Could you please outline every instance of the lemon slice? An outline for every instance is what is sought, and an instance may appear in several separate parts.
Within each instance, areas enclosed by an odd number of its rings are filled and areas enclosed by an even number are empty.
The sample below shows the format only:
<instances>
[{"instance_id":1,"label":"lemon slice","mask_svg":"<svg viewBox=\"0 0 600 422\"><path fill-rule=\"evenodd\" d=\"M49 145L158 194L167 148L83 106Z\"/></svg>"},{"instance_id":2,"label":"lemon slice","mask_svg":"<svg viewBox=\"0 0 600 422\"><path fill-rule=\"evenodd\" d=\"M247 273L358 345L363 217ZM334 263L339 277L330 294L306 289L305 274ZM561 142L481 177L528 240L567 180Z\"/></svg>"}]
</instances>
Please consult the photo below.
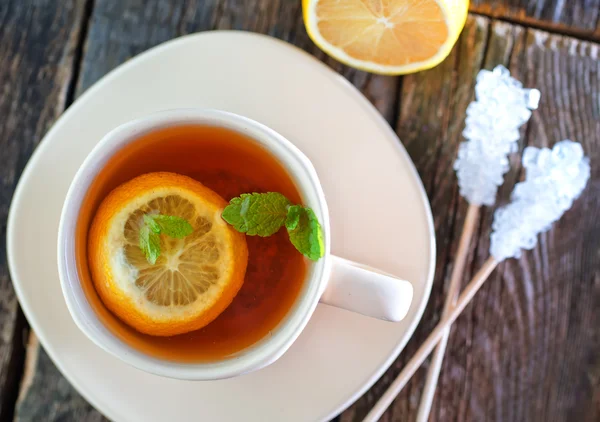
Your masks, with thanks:
<instances>
[{"instance_id":1,"label":"lemon slice","mask_svg":"<svg viewBox=\"0 0 600 422\"><path fill-rule=\"evenodd\" d=\"M193 179L172 173L151 173L136 178L118 187L107 196L100 206L93 220L88 239L88 258L95 287L104 304L122 320L137 330L150 335L169 336L196 330L210 323L229 305L243 284L248 255L245 235L236 231L221 218L222 209L228 204L223 198ZM185 218L193 228L193 233L181 240L160 235L161 254L155 264L150 264L140 248L139 236L144 215L155 213Z\"/></svg>"},{"instance_id":2,"label":"lemon slice","mask_svg":"<svg viewBox=\"0 0 600 422\"><path fill-rule=\"evenodd\" d=\"M303 12L306 29L313 42L328 54L346 65L374 73L395 75L409 73L434 67L446 58L450 52L464 26L468 10L468 0L303 0Z\"/></svg>"}]
</instances>

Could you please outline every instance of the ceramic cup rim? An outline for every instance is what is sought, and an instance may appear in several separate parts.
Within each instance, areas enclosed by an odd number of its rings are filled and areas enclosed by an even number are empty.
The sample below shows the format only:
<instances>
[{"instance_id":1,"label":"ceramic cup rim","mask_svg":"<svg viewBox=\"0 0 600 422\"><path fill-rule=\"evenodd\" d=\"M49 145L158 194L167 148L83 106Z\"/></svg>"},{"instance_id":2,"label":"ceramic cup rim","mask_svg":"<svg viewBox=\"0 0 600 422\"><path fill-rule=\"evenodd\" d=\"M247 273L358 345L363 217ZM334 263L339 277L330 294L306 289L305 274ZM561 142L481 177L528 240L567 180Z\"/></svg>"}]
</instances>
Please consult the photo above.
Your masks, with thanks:
<instances>
[{"instance_id":1,"label":"ceramic cup rim","mask_svg":"<svg viewBox=\"0 0 600 422\"><path fill-rule=\"evenodd\" d=\"M88 338L105 351L140 370L166 377L188 380L213 380L233 377L265 367L283 355L304 329L315 309L320 297L326 286L331 269L330 246L330 230L328 208L317 173L309 159L287 139L268 127L251 119L229 112L213 109L197 109L187 108L161 111L122 124L105 135L88 155L77 172L68 190L61 214L58 235L58 268L62 291L69 311L75 323ZM134 348L120 339L103 324L91 307L82 288L77 272L75 253L75 233L82 202L92 182L109 160L122 148L145 134L169 127L195 124L228 128L248 136L266 148L284 167L296 184L305 204L312 207L323 226L325 246L325 257L309 265L307 277L303 288L288 314L269 337L231 357L217 362L197 363L185 363L166 360L148 355Z\"/></svg>"}]
</instances>

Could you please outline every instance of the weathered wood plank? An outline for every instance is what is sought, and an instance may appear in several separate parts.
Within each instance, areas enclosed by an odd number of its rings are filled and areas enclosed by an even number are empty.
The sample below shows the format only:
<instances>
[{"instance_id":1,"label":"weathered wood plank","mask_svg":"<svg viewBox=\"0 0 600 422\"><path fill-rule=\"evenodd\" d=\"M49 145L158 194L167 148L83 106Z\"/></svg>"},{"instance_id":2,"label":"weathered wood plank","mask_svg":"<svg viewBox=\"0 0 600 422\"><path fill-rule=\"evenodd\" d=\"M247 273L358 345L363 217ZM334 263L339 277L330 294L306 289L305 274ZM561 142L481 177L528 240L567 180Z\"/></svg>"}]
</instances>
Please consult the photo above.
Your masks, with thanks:
<instances>
[{"instance_id":1,"label":"weathered wood plank","mask_svg":"<svg viewBox=\"0 0 600 422\"><path fill-rule=\"evenodd\" d=\"M472 356L469 347L473 336L479 328L475 326L477 319L468 315L477 307L478 303L474 302L465 311L459 324L453 327L448 349L439 380L437 392L431 415L431 420L465 420L466 414L471 408L469 398L478 392L482 387L468 378L471 373L477 370L479 359ZM516 45L522 40L525 31L520 27L504 23L494 22L491 27L484 60L482 68L491 69L498 65L508 66ZM462 197L459 201L460 207L456 217L453 240L452 251L455 252L466 214L467 204ZM467 284L477 268L472 267L465 272L462 285ZM481 252L477 245L474 241L470 248L469 261L477 254ZM509 183L517 178L512 176L517 174L517 166L513 166L510 173L505 176L505 180ZM474 79L477 74L473 74L469 86L471 96L469 101L473 100ZM479 224L483 227L488 227L490 223L485 221L485 210ZM449 282L449 276L452 266L451 260L447 268L445 284ZM477 308L477 314L485 316L488 309L484 307ZM460 119L461 131L464 126L465 113ZM519 162L518 157L514 156L511 161L513 165ZM505 184L499 191L500 198L504 195ZM520 132L525 134L525 127ZM457 177L452 174L453 180Z\"/></svg>"},{"instance_id":2,"label":"weathered wood plank","mask_svg":"<svg viewBox=\"0 0 600 422\"><path fill-rule=\"evenodd\" d=\"M549 233L540 237L540 243L532 253L525 254L521 260L508 262L500 272L503 289L497 299L501 312L487 326L503 326L498 348L503 353L495 355L500 364L506 400L487 398L485 407L495 412L499 409L512 420L600 420L599 354L600 338L595 332L600 320L600 290L597 254L600 249L600 224L598 220L600 179L600 169L592 163L592 176L586 191L573 207ZM522 53L512 59L511 68L520 74L526 84L539 87L543 99L528 128L526 145L549 146L565 138L580 141L594 164L600 159L598 144L600 137L600 45L533 30L528 30ZM507 400L512 400L512 406L507 406Z\"/></svg>"},{"instance_id":3,"label":"weathered wood plank","mask_svg":"<svg viewBox=\"0 0 600 422\"><path fill-rule=\"evenodd\" d=\"M79 31L83 9L83 0L65 0L60 7L49 7L46 0L5 0L0 3L0 255L0 420L8 420L12 417L24 355L24 338L27 328L24 318L20 312L10 279L6 259L6 224L8 209L16 183L26 161L48 127L63 110L67 90L71 79L74 48Z\"/></svg>"},{"instance_id":4,"label":"weathered wood plank","mask_svg":"<svg viewBox=\"0 0 600 422\"><path fill-rule=\"evenodd\" d=\"M509 20L527 25L533 25L543 28L556 30L596 39L600 39L600 0L470 0L470 11Z\"/></svg>"},{"instance_id":5,"label":"weathered wood plank","mask_svg":"<svg viewBox=\"0 0 600 422\"><path fill-rule=\"evenodd\" d=\"M477 400L491 395L504 394L495 381L490 381L489 374L490 365L495 370L494 342L496 338L495 329L498 325L487 325L498 311L498 305L493 301L502 287L502 283L493 281L494 274L478 295L478 300L473 302L465 311L458 324L454 328L438 391L436 407L438 416L448 413L444 397L451 398L458 404L454 414L456 418L463 420L514 420L499 414L490 414L487 408L481 406ZM508 65L510 61L518 60L524 39L524 28L496 22L493 26L484 67L489 69L500 63ZM463 284L468 282L474 271L488 256L489 240L492 212L485 208L481 210L480 225L480 241L474 241L470 250L477 259L472 258L471 270L464 275ZM509 195L520 173L520 156L514 154L511 158L511 170L504 176L505 183L498 191L498 202L502 203ZM522 138L518 141L522 150L525 140ZM513 71L513 76L522 79L522 75ZM526 132L526 124L521 130L522 137ZM455 389L460 389L461 394L457 396ZM461 378L452 375L461 372Z\"/></svg>"},{"instance_id":6,"label":"weathered wood plank","mask_svg":"<svg viewBox=\"0 0 600 422\"><path fill-rule=\"evenodd\" d=\"M78 95L98 80L108 72L134 56L152 47L177 36L185 0L154 0L150 1L138 0L129 1L109 0L96 0L94 4L94 8L90 19L88 35L86 40L77 89Z\"/></svg>"},{"instance_id":7,"label":"weathered wood plank","mask_svg":"<svg viewBox=\"0 0 600 422\"><path fill-rule=\"evenodd\" d=\"M301 14L301 3L295 0L268 1L262 0L254 2L221 0L208 1L196 0L160 0L142 1L96 0L89 24L88 36L85 42L84 52L76 94L79 95L108 72L140 52L177 36L211 29L239 29L268 34L283 39L312 53L345 76L370 99L382 114L391 122L395 119L398 78L370 75L339 64L322 53L310 40L304 30ZM39 355L30 365L34 368L27 381L28 388L22 392L18 407L19 420L24 421L32 420L51 411L54 420L96 421L103 419L99 413L83 406L84 401L62 376L38 344L34 342L30 349Z\"/></svg>"}]
</instances>

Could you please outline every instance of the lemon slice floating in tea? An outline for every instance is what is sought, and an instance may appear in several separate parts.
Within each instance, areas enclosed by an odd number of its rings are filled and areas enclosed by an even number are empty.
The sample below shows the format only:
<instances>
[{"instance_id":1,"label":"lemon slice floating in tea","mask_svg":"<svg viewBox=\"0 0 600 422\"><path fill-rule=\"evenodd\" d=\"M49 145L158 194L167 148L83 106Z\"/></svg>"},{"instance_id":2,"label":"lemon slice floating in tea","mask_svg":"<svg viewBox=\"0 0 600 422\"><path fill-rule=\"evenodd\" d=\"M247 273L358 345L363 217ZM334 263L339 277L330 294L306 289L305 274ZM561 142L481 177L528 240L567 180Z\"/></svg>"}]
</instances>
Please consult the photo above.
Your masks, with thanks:
<instances>
[{"instance_id":1,"label":"lemon slice floating in tea","mask_svg":"<svg viewBox=\"0 0 600 422\"><path fill-rule=\"evenodd\" d=\"M200 329L215 319L231 302L243 284L248 258L247 246L244 234L237 232L221 218L222 209L228 204L222 197L193 179L172 173L150 173L133 179L116 188L102 202L92 222L88 240L88 259L95 287L104 304L123 321L140 332L158 336L170 336ZM191 226L190 234L180 239L162 235L155 237L160 243L160 255L152 265L140 247L140 230L144 230L145 216L164 215L185 219Z\"/></svg>"}]
</instances>

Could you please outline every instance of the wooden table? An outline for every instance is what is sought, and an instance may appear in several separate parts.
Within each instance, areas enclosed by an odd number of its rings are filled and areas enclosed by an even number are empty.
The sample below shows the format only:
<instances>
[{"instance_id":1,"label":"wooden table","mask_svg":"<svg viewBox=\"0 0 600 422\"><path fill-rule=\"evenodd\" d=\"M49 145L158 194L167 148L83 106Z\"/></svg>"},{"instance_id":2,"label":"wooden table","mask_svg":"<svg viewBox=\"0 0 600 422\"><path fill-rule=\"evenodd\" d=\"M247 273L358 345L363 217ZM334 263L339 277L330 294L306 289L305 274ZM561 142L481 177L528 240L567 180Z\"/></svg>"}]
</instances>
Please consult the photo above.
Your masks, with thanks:
<instances>
[{"instance_id":1,"label":"wooden table","mask_svg":"<svg viewBox=\"0 0 600 422\"><path fill-rule=\"evenodd\" d=\"M467 25L451 55L435 69L403 77L375 76L348 68L326 57L309 40L302 24L300 0L0 0L0 373L0 421L99 421L105 418L84 401L55 368L29 328L16 300L8 271L5 250L6 217L14 187L30 154L57 117L82 93L111 69L150 47L180 35L214 29L242 29L276 36L309 51L346 77L368 97L396 131L417 166L432 204L438 245L436 274L430 301L416 333L398 359L368 393L338 417L338 421L360 421L439 319L466 206L459 196L452 165L461 136L467 104L472 100L475 74L481 69L503 64L529 87L538 87L542 93L541 106L524 129L520 145L549 146L567 137L581 142L592 161L592 179L582 197L553 229L540 237L539 245L520 259L503 263L454 326L431 417L434 421L600 421L600 37L600 0L473 0ZM421 369L383 417L384 421L414 421L426 370ZM487 256L492 210L486 210L479 221L478 239L470 252L469 276ZM517 155L499 196L505 199L522 174Z\"/></svg>"}]
</instances>

